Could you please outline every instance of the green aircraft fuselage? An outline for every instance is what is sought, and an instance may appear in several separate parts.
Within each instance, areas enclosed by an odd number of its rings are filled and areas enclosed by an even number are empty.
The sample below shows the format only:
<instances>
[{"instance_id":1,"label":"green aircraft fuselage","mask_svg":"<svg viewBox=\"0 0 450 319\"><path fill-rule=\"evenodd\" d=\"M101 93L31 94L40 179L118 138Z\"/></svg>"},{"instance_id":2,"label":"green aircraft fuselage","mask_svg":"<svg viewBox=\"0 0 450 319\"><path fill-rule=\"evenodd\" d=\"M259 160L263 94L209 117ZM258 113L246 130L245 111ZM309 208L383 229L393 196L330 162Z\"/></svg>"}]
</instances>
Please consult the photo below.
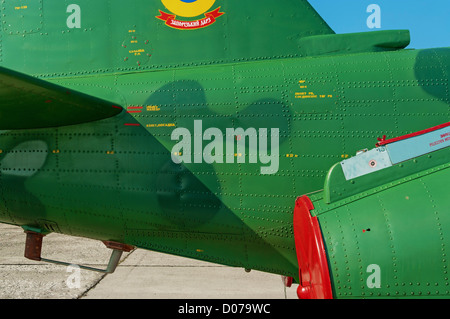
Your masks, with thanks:
<instances>
[{"instance_id":1,"label":"green aircraft fuselage","mask_svg":"<svg viewBox=\"0 0 450 319\"><path fill-rule=\"evenodd\" d=\"M173 1L154 1L150 4L136 0L127 5L114 1L76 1L80 6L68 8L69 3L24 2L22 7L4 5L1 66L31 75L68 90L112 102L108 106L118 114L107 118L60 126L51 125L53 111L58 112L57 105L43 114L0 120L3 127L12 126L0 134L0 221L47 233L52 232L118 242L142 248L233 266L264 271L300 279L292 221L296 197L322 190L327 173L334 164L352 156L360 149L374 147L379 136L395 137L445 123L449 118L450 49L404 50L409 38L407 32L398 31L336 36L311 10L306 1L286 1L293 14L282 21L278 7L268 1L250 1L254 7L235 1L211 1L210 12L219 7L222 15L205 15L204 19L180 18L171 26L157 14L170 11ZM12 112L21 84L2 89L2 118ZM24 86L23 90L34 94L23 108L47 107L59 102ZM203 23L202 29L182 30L173 26L192 28ZM291 22L301 18L300 26L294 31ZM241 23L247 23L248 29L241 32ZM79 116L66 113L68 121ZM302 17L307 9L309 19Z\"/></svg>"}]
</instances>

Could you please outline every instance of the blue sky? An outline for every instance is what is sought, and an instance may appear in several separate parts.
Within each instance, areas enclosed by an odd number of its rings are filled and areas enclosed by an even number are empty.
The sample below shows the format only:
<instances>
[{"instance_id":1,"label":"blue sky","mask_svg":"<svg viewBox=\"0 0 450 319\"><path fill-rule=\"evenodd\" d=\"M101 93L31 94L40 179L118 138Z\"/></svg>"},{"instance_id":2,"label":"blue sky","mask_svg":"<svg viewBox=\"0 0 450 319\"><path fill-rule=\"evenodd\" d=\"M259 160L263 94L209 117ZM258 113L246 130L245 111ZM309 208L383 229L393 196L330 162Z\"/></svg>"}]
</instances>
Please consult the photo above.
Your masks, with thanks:
<instances>
[{"instance_id":1,"label":"blue sky","mask_svg":"<svg viewBox=\"0 0 450 319\"><path fill-rule=\"evenodd\" d=\"M309 0L310 3L326 21L336 33L366 32L379 30L408 29L411 33L411 44L407 47L416 49L442 47L450 47L450 0L336 0ZM370 29L367 25L367 18L372 14L367 12L367 7L371 4L377 4L381 10L381 28L376 28Z\"/></svg>"}]
</instances>

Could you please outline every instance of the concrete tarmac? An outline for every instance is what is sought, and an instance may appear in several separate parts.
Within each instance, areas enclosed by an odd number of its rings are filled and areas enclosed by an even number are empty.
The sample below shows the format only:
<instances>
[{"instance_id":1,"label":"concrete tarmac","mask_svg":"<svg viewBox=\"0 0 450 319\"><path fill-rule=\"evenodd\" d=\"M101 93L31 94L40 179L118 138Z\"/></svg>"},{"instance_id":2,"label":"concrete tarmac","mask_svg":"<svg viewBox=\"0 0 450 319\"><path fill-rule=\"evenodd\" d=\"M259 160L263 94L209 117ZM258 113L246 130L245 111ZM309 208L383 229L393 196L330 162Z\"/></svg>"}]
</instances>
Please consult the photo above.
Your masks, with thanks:
<instances>
[{"instance_id":1,"label":"concrete tarmac","mask_svg":"<svg viewBox=\"0 0 450 319\"><path fill-rule=\"evenodd\" d=\"M286 289L279 275L274 275L257 271L246 272L241 268L235 268L139 249L123 254L121 261L115 272L111 274L105 274L72 267L28 260L23 256L26 236L22 229L15 226L0 224L0 299L297 299L296 291L298 284ZM41 256L44 258L105 269L110 257L111 251L102 242L53 233L44 237L42 252Z\"/></svg>"}]
</instances>

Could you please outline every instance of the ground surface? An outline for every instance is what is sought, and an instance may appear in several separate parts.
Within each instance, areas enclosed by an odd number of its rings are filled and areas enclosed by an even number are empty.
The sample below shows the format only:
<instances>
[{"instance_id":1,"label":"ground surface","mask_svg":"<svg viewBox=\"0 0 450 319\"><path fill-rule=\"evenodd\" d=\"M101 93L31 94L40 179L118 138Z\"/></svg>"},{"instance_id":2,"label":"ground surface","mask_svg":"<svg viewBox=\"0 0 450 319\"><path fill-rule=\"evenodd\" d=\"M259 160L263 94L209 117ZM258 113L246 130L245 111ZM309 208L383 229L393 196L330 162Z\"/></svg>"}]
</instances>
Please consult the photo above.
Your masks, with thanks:
<instances>
[{"instance_id":1,"label":"ground surface","mask_svg":"<svg viewBox=\"0 0 450 319\"><path fill-rule=\"evenodd\" d=\"M21 228L0 223L0 299L159 299L296 299L296 285L285 289L280 276L254 271L247 273L242 268L234 268L138 249L122 255L122 261L114 273L105 275L101 273L59 265L31 261L24 257L25 234ZM111 251L102 242L53 233L45 236L42 251L43 258L63 261L102 269L106 268Z\"/></svg>"}]
</instances>

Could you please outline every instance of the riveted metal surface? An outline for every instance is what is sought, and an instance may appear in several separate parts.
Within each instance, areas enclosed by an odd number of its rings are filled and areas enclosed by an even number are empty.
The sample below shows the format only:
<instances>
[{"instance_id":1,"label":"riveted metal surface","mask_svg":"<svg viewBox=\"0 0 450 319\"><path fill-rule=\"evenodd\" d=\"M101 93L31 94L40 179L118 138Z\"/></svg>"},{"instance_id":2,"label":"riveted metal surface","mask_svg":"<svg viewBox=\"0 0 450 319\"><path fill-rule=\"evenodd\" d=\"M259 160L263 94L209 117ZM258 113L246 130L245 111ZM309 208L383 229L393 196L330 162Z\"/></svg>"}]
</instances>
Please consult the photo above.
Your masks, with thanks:
<instances>
[{"instance_id":1,"label":"riveted metal surface","mask_svg":"<svg viewBox=\"0 0 450 319\"><path fill-rule=\"evenodd\" d=\"M43 27L44 22L43 13L43 1L41 0L34 1L30 0L22 0L18 1L16 0L10 1L2 0L1 4L2 10L2 28L5 34L17 36L18 35L24 36L27 34L39 32Z\"/></svg>"},{"instance_id":2,"label":"riveted metal surface","mask_svg":"<svg viewBox=\"0 0 450 319\"><path fill-rule=\"evenodd\" d=\"M155 17L162 7L159 1L135 1L136 5L126 6L115 0L82 2L81 28L71 28L65 24L67 1L49 1L44 8L44 24L40 31L13 36L3 30L1 35L2 65L107 101L117 101L125 109L118 116L90 123L45 129L5 131L0 135L0 217L2 222L39 227L57 225L61 233L116 242L236 266L273 272L298 279L298 268L292 224L292 212L297 196L322 190L329 167L363 148L372 147L383 134L392 137L440 124L449 118L449 49L417 50L347 54L340 52L324 57L299 58L297 39L332 32L316 14L308 14L312 9L306 1L259 1L260 14L252 16L255 1L228 1L220 7L225 13L211 27L180 33ZM366 226L365 205L352 212L338 206L339 213L327 213L322 220L330 256L335 256L330 266L343 296L355 295L355 279L361 287L360 277L375 245L363 240L381 227L380 239L396 252L379 252L388 258L398 257L397 243L391 243L398 221L391 211L390 202L382 198L381 191L368 197L374 220ZM202 121L201 137L206 129L215 128L226 134L226 128L265 129L280 142L277 151L278 170L272 175L261 175L261 163L250 163L248 146L244 152L229 152L234 163L173 163L174 144L172 133L178 127L194 133L195 121ZM433 173L416 179L412 187L425 191L437 187ZM33 162L12 161L20 155L33 155ZM432 198L416 196L432 207L435 193ZM369 232L352 237L348 235L369 227ZM248 18L252 23L243 31L242 20ZM202 156L202 149L192 149L191 155ZM138 53L152 54L141 62ZM369 255L355 262L351 257ZM390 264L392 271L402 268ZM286 17L285 10L294 12ZM445 222L441 232L445 235Z\"/></svg>"},{"instance_id":3,"label":"riveted metal surface","mask_svg":"<svg viewBox=\"0 0 450 319\"><path fill-rule=\"evenodd\" d=\"M295 273L295 254L291 229L292 206L297 194L310 192L321 188L327 168L347 154L353 154L356 149L373 142L379 134L378 128L366 126L370 119L382 120L392 114L375 113L365 114L355 109L351 112L339 106L349 101L353 106L356 92L346 91L344 96L323 99L322 109L331 111L324 113L297 113L298 105L284 104L297 92L297 87L276 84L272 89L267 72L277 72L272 80L278 83L287 81L298 87L301 79L313 79L317 72L325 73L328 69L336 70L336 75L331 74L326 83L335 81L336 92L341 91L340 84L351 71L345 57L334 57L327 60L298 60L249 64L245 67L225 66L206 67L200 71L189 69L148 74L142 73L104 77L104 84L96 84L91 77L66 78L57 82L105 98L127 95L126 112L117 118L75 128L63 128L53 131L40 130L33 133L35 137L52 136L48 149L53 151L35 179L27 182L28 188L33 187L33 197L28 196L27 205L35 203L36 191L40 200L55 208L45 210L45 218L57 221L62 231L102 239L124 240L124 233L134 234L133 229L195 229L207 232L220 229L223 234L238 229L240 235L250 232L250 238L260 238L259 243L270 242L275 254L279 254L291 264L284 272ZM279 171L276 175L264 177L259 174L259 165L246 163L233 165L186 165L187 170L174 170L170 168L171 131L178 126L193 130L193 119L202 118L204 127L216 127L224 130L228 127L280 127ZM256 80L251 88L254 100L237 99L230 104L226 96L239 96L243 87L237 84ZM15 206L25 202L17 197L17 188L6 188L4 196L8 197L9 215ZM24 140L29 138L25 131L3 135L5 141L14 134ZM48 195L46 191L55 181L60 187L58 192ZM369 66L368 77L378 73L385 75L390 71L380 69L375 71ZM254 248L247 258L264 252ZM417 52L403 52L404 56L418 56ZM411 58L406 68L414 67L415 60ZM344 119L361 118L361 126L356 122ZM61 222L57 216L62 210L65 217ZM393 128L392 134L408 130ZM248 263L246 267L256 269L258 265ZM436 124L432 115L427 124ZM133 236L127 234L127 240L134 241ZM108 87L108 83L114 84L114 90ZM353 74L361 65L356 64ZM386 102L377 103L382 107Z\"/></svg>"},{"instance_id":4,"label":"riveted metal surface","mask_svg":"<svg viewBox=\"0 0 450 319\"><path fill-rule=\"evenodd\" d=\"M335 296L343 298L369 298L445 296L449 294L446 255L445 248L448 244L448 219L444 213L450 206L442 182L449 178L449 163L429 168L387 184L374 187L369 190L331 204L325 204L322 194L314 195L313 200L316 214L320 222L328 255ZM373 285L373 265L378 269L378 286ZM417 169L413 166L408 166L411 174ZM395 167L384 169L393 171Z\"/></svg>"},{"instance_id":5,"label":"riveted metal surface","mask_svg":"<svg viewBox=\"0 0 450 319\"><path fill-rule=\"evenodd\" d=\"M168 68L262 60L270 58L285 58L299 56L296 38L316 35L334 33L306 1L284 1L283 8L292 14L276 13L279 4L270 1L258 2L258 14L253 13L254 5L231 1L226 3L216 4L224 14L212 25L208 27L186 32L181 36L172 28L156 17L160 10L167 10L160 1L135 0L132 5L124 5L119 0L103 1L85 1L79 4L79 25L73 25L65 20L74 21L72 5L65 1L47 1L41 11L42 1L18 0L9 1L3 0L6 16L3 25L4 32L21 35L8 38L7 42L9 49L6 55L8 65L13 69L42 76L60 76L61 69L56 65L66 64L65 69L78 75L160 69L164 70ZM52 63L41 63L43 58L40 53L41 43L45 43L47 50L53 52ZM29 50L26 55L18 49L26 42ZM136 39L129 39L129 30L139 35ZM243 33L242 21L246 21L250 24ZM127 49L121 46L130 40L139 42L129 43ZM279 26L273 29L268 21L275 23ZM25 38L21 36L31 32L33 36ZM179 49L191 47L196 49Z\"/></svg>"}]
</instances>

